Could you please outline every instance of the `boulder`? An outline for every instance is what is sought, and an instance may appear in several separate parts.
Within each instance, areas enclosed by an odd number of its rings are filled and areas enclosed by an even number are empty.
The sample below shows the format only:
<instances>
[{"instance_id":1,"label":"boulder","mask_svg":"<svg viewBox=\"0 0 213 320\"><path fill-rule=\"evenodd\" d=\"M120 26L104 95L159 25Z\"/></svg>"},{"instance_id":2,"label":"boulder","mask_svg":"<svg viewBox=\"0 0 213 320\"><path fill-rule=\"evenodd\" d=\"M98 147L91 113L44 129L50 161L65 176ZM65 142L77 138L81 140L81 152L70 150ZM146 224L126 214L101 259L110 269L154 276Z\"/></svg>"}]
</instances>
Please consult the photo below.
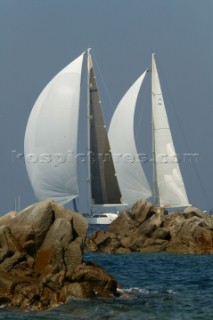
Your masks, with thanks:
<instances>
[{"instance_id":1,"label":"boulder","mask_svg":"<svg viewBox=\"0 0 213 320\"><path fill-rule=\"evenodd\" d=\"M117 283L115 279L99 266L94 263L85 263L83 259L83 252L86 234L88 229L88 221L81 215L71 211L56 203L54 201L46 200L30 206L19 213L9 213L0 218L0 301L8 306L12 307L29 308L39 310L51 307L66 301L69 295L76 297L108 297L117 296Z\"/></svg>"},{"instance_id":2,"label":"boulder","mask_svg":"<svg viewBox=\"0 0 213 320\"><path fill-rule=\"evenodd\" d=\"M146 220L152 215L152 211L150 209L152 208L152 204L142 199L140 200L134 204L131 210L131 212L133 219L134 219L140 223L142 223Z\"/></svg>"},{"instance_id":3,"label":"boulder","mask_svg":"<svg viewBox=\"0 0 213 320\"><path fill-rule=\"evenodd\" d=\"M207 214L196 208L192 207L186 208L183 212L177 211L169 214L164 208L154 206L143 199L134 205L130 211L125 211L118 216L108 228L106 232L95 231L90 237L86 239L86 250L90 251L118 253L135 252L168 252L184 254L213 254L213 216Z\"/></svg>"},{"instance_id":4,"label":"boulder","mask_svg":"<svg viewBox=\"0 0 213 320\"><path fill-rule=\"evenodd\" d=\"M3 216L0 217L0 226L4 225L12 219L18 214L16 211L11 211L9 212Z\"/></svg>"}]
</instances>

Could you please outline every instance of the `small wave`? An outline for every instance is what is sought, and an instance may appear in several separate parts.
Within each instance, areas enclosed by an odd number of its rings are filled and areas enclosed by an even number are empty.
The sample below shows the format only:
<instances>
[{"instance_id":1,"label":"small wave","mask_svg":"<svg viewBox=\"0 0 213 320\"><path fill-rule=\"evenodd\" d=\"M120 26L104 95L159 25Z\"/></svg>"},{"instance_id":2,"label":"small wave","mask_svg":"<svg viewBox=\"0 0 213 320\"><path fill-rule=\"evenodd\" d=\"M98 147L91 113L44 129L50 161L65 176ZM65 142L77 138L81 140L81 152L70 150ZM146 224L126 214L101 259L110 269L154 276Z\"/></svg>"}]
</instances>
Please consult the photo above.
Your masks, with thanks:
<instances>
[{"instance_id":1,"label":"small wave","mask_svg":"<svg viewBox=\"0 0 213 320\"><path fill-rule=\"evenodd\" d=\"M68 295L67 302L74 301L83 302L87 302L88 300L88 298L84 297L75 297L71 295L69 297Z\"/></svg>"},{"instance_id":2,"label":"small wave","mask_svg":"<svg viewBox=\"0 0 213 320\"><path fill-rule=\"evenodd\" d=\"M117 289L117 293L118 292L122 294L126 293L138 295L137 294L147 295L151 295L155 294L155 295L159 294L163 294L176 295L177 293L177 292L171 289L165 290L166 291L158 290L150 290L143 288L134 287L130 288L127 288Z\"/></svg>"},{"instance_id":3,"label":"small wave","mask_svg":"<svg viewBox=\"0 0 213 320\"><path fill-rule=\"evenodd\" d=\"M145 294L149 294L150 292L149 290L141 288L134 287L132 288L127 288L117 289L118 292L123 293L129 293L138 294L136 293Z\"/></svg>"},{"instance_id":4,"label":"small wave","mask_svg":"<svg viewBox=\"0 0 213 320\"><path fill-rule=\"evenodd\" d=\"M177 292L171 289L170 289L166 291L168 292L167 293L174 295L178 293Z\"/></svg>"}]
</instances>

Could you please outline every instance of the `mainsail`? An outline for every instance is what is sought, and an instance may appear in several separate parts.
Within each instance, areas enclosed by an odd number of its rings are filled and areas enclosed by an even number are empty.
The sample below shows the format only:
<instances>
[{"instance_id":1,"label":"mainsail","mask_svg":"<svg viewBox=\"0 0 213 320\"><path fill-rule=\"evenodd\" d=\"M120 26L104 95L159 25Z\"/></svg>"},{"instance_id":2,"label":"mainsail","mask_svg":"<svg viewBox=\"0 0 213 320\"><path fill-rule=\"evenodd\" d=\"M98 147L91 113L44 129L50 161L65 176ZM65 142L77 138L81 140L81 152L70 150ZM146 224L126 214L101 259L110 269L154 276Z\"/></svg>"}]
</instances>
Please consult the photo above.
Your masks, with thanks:
<instances>
[{"instance_id":1,"label":"mainsail","mask_svg":"<svg viewBox=\"0 0 213 320\"><path fill-rule=\"evenodd\" d=\"M121 201L121 194L119 189L111 154L110 147L105 124L103 118L101 103L95 78L92 60L91 56L89 51L88 57L89 77L89 133L90 137L89 141L90 163L90 173L91 177L89 177L91 192L91 205L96 205L119 204Z\"/></svg>"},{"instance_id":2,"label":"mainsail","mask_svg":"<svg viewBox=\"0 0 213 320\"><path fill-rule=\"evenodd\" d=\"M166 112L165 106L158 74L155 59L154 53L152 56L152 102L153 136L153 144L154 166L153 170L154 174L154 183L153 187L155 202L158 205L166 207L176 207L189 206L189 202L186 193L182 176L177 159L172 137Z\"/></svg>"}]
</instances>

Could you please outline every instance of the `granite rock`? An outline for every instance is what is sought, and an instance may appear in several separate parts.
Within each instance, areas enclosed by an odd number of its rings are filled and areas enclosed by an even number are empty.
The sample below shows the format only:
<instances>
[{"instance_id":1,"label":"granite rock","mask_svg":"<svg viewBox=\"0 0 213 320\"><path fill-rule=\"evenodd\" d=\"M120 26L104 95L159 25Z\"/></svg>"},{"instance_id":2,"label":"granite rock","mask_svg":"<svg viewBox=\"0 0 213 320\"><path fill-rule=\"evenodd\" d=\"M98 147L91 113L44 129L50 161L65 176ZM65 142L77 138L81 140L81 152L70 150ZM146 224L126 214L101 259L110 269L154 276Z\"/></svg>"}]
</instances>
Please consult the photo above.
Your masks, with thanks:
<instances>
[{"instance_id":1,"label":"granite rock","mask_svg":"<svg viewBox=\"0 0 213 320\"><path fill-rule=\"evenodd\" d=\"M11 307L28 308L40 310L57 305L66 301L69 295L76 297L108 297L117 296L117 283L115 279L99 266L96 263L84 262L83 257L85 239L88 228L88 222L81 214L73 212L54 202L54 201L47 200L32 205L18 213L12 212L0 218L0 302Z\"/></svg>"}]
</instances>

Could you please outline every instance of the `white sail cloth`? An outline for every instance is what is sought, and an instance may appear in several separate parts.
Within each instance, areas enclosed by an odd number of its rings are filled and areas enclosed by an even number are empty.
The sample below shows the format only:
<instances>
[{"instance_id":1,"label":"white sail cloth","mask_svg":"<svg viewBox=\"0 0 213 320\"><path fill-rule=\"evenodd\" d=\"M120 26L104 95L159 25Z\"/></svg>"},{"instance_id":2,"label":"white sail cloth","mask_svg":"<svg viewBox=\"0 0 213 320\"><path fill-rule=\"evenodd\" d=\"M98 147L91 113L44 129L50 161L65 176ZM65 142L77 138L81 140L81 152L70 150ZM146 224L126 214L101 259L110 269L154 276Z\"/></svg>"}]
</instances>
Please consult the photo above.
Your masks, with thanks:
<instances>
[{"instance_id":1,"label":"white sail cloth","mask_svg":"<svg viewBox=\"0 0 213 320\"><path fill-rule=\"evenodd\" d=\"M84 54L82 54L62 70L50 81L41 93L36 101L32 110L28 121L25 135L24 148L26 166L29 178L35 194L38 200L42 200L47 198L51 198L64 204L79 196L79 192L77 172L77 147L80 89L80 84L83 58Z\"/></svg>"},{"instance_id":2,"label":"white sail cloth","mask_svg":"<svg viewBox=\"0 0 213 320\"><path fill-rule=\"evenodd\" d=\"M149 198L152 194L151 190L148 183L139 160L135 143L134 130L134 117L137 98L138 94L146 73L145 71L130 88L123 97L119 103L112 117L108 133L115 169L117 176L119 185L124 202L129 205L133 205L138 200L142 198Z\"/></svg>"},{"instance_id":3,"label":"white sail cloth","mask_svg":"<svg viewBox=\"0 0 213 320\"><path fill-rule=\"evenodd\" d=\"M177 159L169 124L161 88L154 56L153 53L152 60L152 106L153 128L153 151L155 157L154 162L154 179L155 185L153 186L157 204L166 207L176 207L189 206L189 202L187 197L183 180Z\"/></svg>"}]
</instances>

